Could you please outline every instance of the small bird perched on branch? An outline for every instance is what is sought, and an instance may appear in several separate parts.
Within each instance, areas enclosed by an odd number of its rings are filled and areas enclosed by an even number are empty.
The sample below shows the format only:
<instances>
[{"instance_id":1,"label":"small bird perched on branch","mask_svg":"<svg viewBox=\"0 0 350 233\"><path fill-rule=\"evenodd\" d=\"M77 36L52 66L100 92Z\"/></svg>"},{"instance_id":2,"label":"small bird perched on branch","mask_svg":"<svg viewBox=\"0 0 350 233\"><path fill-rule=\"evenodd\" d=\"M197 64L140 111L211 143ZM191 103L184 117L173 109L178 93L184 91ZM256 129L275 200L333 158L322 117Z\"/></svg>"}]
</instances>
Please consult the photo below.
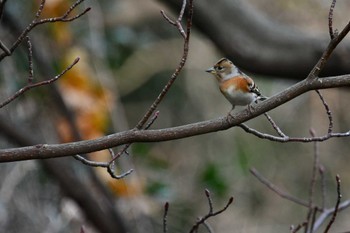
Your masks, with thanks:
<instances>
[{"instance_id":1,"label":"small bird perched on branch","mask_svg":"<svg viewBox=\"0 0 350 233\"><path fill-rule=\"evenodd\" d=\"M253 80L248 76L239 70L230 60L226 58L222 58L212 67L206 70L206 72L213 74L217 80L219 84L219 88L221 92L232 105L232 108L229 113L230 114L236 106L244 106L248 105L248 109L250 110L250 104L257 101L266 99L268 97L262 96L258 88Z\"/></svg>"}]
</instances>

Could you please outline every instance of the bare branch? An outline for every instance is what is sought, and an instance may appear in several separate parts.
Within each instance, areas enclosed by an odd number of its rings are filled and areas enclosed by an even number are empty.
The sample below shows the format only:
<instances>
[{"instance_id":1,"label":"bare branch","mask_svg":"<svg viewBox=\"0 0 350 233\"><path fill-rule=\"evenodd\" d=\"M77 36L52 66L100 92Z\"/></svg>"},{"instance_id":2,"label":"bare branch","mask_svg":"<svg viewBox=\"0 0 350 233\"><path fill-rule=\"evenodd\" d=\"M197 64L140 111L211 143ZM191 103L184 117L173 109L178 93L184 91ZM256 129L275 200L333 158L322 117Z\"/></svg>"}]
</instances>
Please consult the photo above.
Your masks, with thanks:
<instances>
[{"instance_id":1,"label":"bare branch","mask_svg":"<svg viewBox=\"0 0 350 233\"><path fill-rule=\"evenodd\" d=\"M311 221L310 228L309 228L311 233L312 233L312 230L314 227L315 222L317 213L318 212L318 208L319 207L315 206L312 211Z\"/></svg>"},{"instance_id":2,"label":"bare branch","mask_svg":"<svg viewBox=\"0 0 350 233\"><path fill-rule=\"evenodd\" d=\"M179 14L177 21L181 22L182 19L184 14L187 2L188 1L184 0L183 1L180 13Z\"/></svg>"},{"instance_id":3,"label":"bare branch","mask_svg":"<svg viewBox=\"0 0 350 233\"><path fill-rule=\"evenodd\" d=\"M161 14L169 24L176 26L177 26L176 22L174 22L171 18L170 20L169 16L167 16L165 12L163 11L165 10L161 10L160 12Z\"/></svg>"},{"instance_id":4,"label":"bare branch","mask_svg":"<svg viewBox=\"0 0 350 233\"><path fill-rule=\"evenodd\" d=\"M327 218L335 212L335 208L331 208L329 209L325 209L320 216L319 216L314 225L313 232L316 232L319 228L324 222ZM350 200L347 200L339 204L337 212L339 212L349 207L350 207Z\"/></svg>"},{"instance_id":5,"label":"bare branch","mask_svg":"<svg viewBox=\"0 0 350 233\"><path fill-rule=\"evenodd\" d=\"M232 197L230 197L230 198L225 206L221 210L214 212L213 209L212 200L210 194L210 193L206 188L205 193L205 194L208 200L209 208L209 212L203 217L199 218L196 222L192 227L190 231L190 233L196 232L197 231L199 226L205 222L206 220L223 212L233 203L234 198Z\"/></svg>"},{"instance_id":6,"label":"bare branch","mask_svg":"<svg viewBox=\"0 0 350 233\"><path fill-rule=\"evenodd\" d=\"M209 233L214 233L214 232L210 225L205 221L203 222L203 226L205 226L205 227Z\"/></svg>"},{"instance_id":7,"label":"bare branch","mask_svg":"<svg viewBox=\"0 0 350 233\"><path fill-rule=\"evenodd\" d=\"M129 170L119 175L116 174L115 169L115 160L119 158L124 153L128 155L127 149L129 148L131 144L128 144L124 145L123 149L119 151L117 155L115 155L113 151L110 149L112 159L107 163L107 171L111 176L112 178L119 179L123 178L127 176L133 172L133 169L129 169Z\"/></svg>"},{"instance_id":8,"label":"bare branch","mask_svg":"<svg viewBox=\"0 0 350 233\"><path fill-rule=\"evenodd\" d=\"M277 134L283 138L286 138L287 137L278 126L273 120L267 113L264 113L265 116L270 123L277 133Z\"/></svg>"},{"instance_id":9,"label":"bare branch","mask_svg":"<svg viewBox=\"0 0 350 233\"><path fill-rule=\"evenodd\" d=\"M305 222L301 224L300 224L296 227L294 229L294 226L291 226L291 233L295 233L299 231L301 228L306 227L307 223Z\"/></svg>"},{"instance_id":10,"label":"bare branch","mask_svg":"<svg viewBox=\"0 0 350 233\"><path fill-rule=\"evenodd\" d=\"M10 56L15 50L22 42L31 30L32 31L36 26L47 23L62 22L69 22L81 17L82 16L88 12L91 8L87 8L81 13L71 17L70 18L68 17L72 10L76 8L80 3L84 1L85 0L79 0L74 3L65 13L65 14L59 17L48 18L44 19L39 19L45 4L45 0L42 0L36 13L34 20L25 28L21 34L9 49L6 49L6 46L5 46L1 43L3 46L0 47L5 51L0 56L0 61L6 57L6 56Z\"/></svg>"},{"instance_id":11,"label":"bare branch","mask_svg":"<svg viewBox=\"0 0 350 233\"><path fill-rule=\"evenodd\" d=\"M341 133L332 133L317 137L287 137L289 136L283 137L279 137L268 134L262 133L256 130L251 128L244 124L241 124L237 126L241 128L246 132L252 134L262 139L266 139L272 141L280 142L284 143L289 142L302 142L306 143L318 141L318 142L325 141L331 138L336 137L349 137L350 135L350 131L345 132Z\"/></svg>"},{"instance_id":12,"label":"bare branch","mask_svg":"<svg viewBox=\"0 0 350 233\"><path fill-rule=\"evenodd\" d=\"M119 175L116 175L114 170L112 170L111 166L108 166L107 168L107 172L109 173L111 177L117 179L121 179L129 175L134 171L133 169L129 169L129 170Z\"/></svg>"},{"instance_id":13,"label":"bare branch","mask_svg":"<svg viewBox=\"0 0 350 233\"><path fill-rule=\"evenodd\" d=\"M74 158L79 161L86 165L93 167L107 167L108 165L109 164L105 162L101 162L93 161L89 160L80 155L75 155Z\"/></svg>"},{"instance_id":14,"label":"bare branch","mask_svg":"<svg viewBox=\"0 0 350 233\"><path fill-rule=\"evenodd\" d=\"M205 194L208 200L209 209L209 213L213 213L213 203L210 195L210 191L207 189L205 189Z\"/></svg>"},{"instance_id":15,"label":"bare branch","mask_svg":"<svg viewBox=\"0 0 350 233\"><path fill-rule=\"evenodd\" d=\"M193 12L193 0L190 0L189 3L188 7L187 24L186 36L184 38L183 54L180 62L173 74L172 74L170 79L158 96L147 111L142 118L138 123L135 128L140 130L143 126L148 120L153 113L161 102L175 81L182 70L187 60L189 49L189 41L191 33L192 24Z\"/></svg>"},{"instance_id":16,"label":"bare branch","mask_svg":"<svg viewBox=\"0 0 350 233\"><path fill-rule=\"evenodd\" d=\"M162 9L160 12L161 14L165 19L168 22L172 25L176 27L178 27L177 28L184 39L186 39L188 35L185 32L183 28L181 23L186 7L186 0L183 0L182 6L178 17L176 21L170 19ZM190 8L192 7L192 11L193 9L193 1L191 0L190 5L191 5Z\"/></svg>"},{"instance_id":17,"label":"bare branch","mask_svg":"<svg viewBox=\"0 0 350 233\"><path fill-rule=\"evenodd\" d=\"M159 115L159 111L156 111L154 114L154 115L148 123L144 128L144 130L146 130L150 128L158 117Z\"/></svg>"},{"instance_id":18,"label":"bare branch","mask_svg":"<svg viewBox=\"0 0 350 233\"><path fill-rule=\"evenodd\" d=\"M317 169L319 165L319 151L318 142L314 142L314 155L313 162L311 179L309 187L309 204L307 218L307 224L306 228L311 229L313 229L314 219L316 214L315 209L316 208L316 212L317 211L317 207L316 207L314 207L314 199L315 187L317 176ZM315 131L312 129L310 129L310 133L312 137L315 137ZM311 230L308 232L312 232ZM312 223L311 225L309 224Z\"/></svg>"},{"instance_id":19,"label":"bare branch","mask_svg":"<svg viewBox=\"0 0 350 233\"><path fill-rule=\"evenodd\" d=\"M183 4L177 21L173 22L170 18L165 15L164 11L160 11L165 18L170 24L177 25L178 30L184 35L184 43L183 54L180 62L178 66L172 75L170 79L148 110L141 119L135 127L134 130L147 130L154 122L157 119L159 112L156 112L150 122L144 127L144 126L166 95L182 70L187 60L189 48L189 41L191 32L193 12L193 0L190 0L188 8L187 23L187 30L185 34L181 24L181 20L183 16L185 10L186 4L186 0L183 0ZM117 154L109 163L107 170L112 177L117 179L122 178L131 173L134 169L131 169L125 173L120 176L114 174L112 165L117 158L118 158L130 147L131 143L125 145L121 151L117 153Z\"/></svg>"},{"instance_id":20,"label":"bare branch","mask_svg":"<svg viewBox=\"0 0 350 233\"><path fill-rule=\"evenodd\" d=\"M271 190L281 197L291 201L297 204L307 207L309 207L309 204L305 201L297 198L281 190L268 180L259 173L255 168L251 168L250 171L259 181L265 185Z\"/></svg>"},{"instance_id":21,"label":"bare branch","mask_svg":"<svg viewBox=\"0 0 350 233\"><path fill-rule=\"evenodd\" d=\"M239 126L248 132L265 139L282 142L297 141L303 142L324 141L334 137L350 137L350 131L343 133L334 133L325 135L320 137L310 138L289 138L273 137L269 135L262 137L259 132L253 132L242 124L243 123L288 101L310 90L320 89L350 85L350 75L344 75L313 80L304 80L256 105L249 112L247 109L240 112L234 113L232 118L222 117L216 119L189 124L175 127L153 130L137 130L135 129L117 133L91 140L80 141L60 144L42 144L34 146L8 149L0 149L0 162L5 162L32 159L49 158L75 155L88 153L124 145L129 143L142 142L156 142L172 140L194 136L228 129L235 126Z\"/></svg>"},{"instance_id":22,"label":"bare branch","mask_svg":"<svg viewBox=\"0 0 350 233\"><path fill-rule=\"evenodd\" d=\"M110 152L112 160L109 162L99 162L90 160L80 155L74 155L74 158L79 161L86 165L94 167L98 167L107 168L107 172L111 175L112 178L120 179L125 177L133 172L133 169L131 169L119 175L115 174L115 160L120 157L120 155L124 153L128 154L126 146L127 146L131 145L129 144L125 146L124 149L120 151L116 156L114 152L111 148L108 148L109 153Z\"/></svg>"},{"instance_id":23,"label":"bare branch","mask_svg":"<svg viewBox=\"0 0 350 233\"><path fill-rule=\"evenodd\" d=\"M117 155L116 156L112 150L111 151L112 159L107 163L106 164L107 170L112 177L118 179L124 178L126 176L132 173L133 171L133 169L131 169L124 173L120 175L116 175L115 172L115 162L119 157L125 153L128 154L127 151L127 150L131 145L131 143L124 145L124 147L119 151ZM145 130L149 129L158 117L159 115L159 111L156 111L150 121L145 127L144 130Z\"/></svg>"},{"instance_id":24,"label":"bare branch","mask_svg":"<svg viewBox=\"0 0 350 233\"><path fill-rule=\"evenodd\" d=\"M258 104L250 111L246 110L236 113L229 119L223 117L213 120L195 123L171 128L156 130L140 130L148 120L159 104L180 72L187 58L188 48L188 36L184 44L183 58L167 84L144 116L139 122L134 129L127 131L118 133L92 140L81 141L56 145L39 145L22 148L6 149L0 150L0 162L39 158L43 158L68 156L87 153L136 142L155 142L179 139L221 130L225 130L234 126L238 126L244 129L246 132L251 133L261 138L281 142L301 142L324 141L334 137L346 137L350 136L350 131L342 133L333 133L318 137L306 138L278 137L261 133L242 124L247 121L281 105L308 91L313 90L346 86L350 86L350 75L346 75L322 78L318 79L306 79L302 81ZM191 19L192 15L192 2L190 0L188 14L191 18L187 18L187 35L191 31L190 27L192 23ZM341 41L340 34L336 39Z\"/></svg>"},{"instance_id":25,"label":"bare branch","mask_svg":"<svg viewBox=\"0 0 350 233\"><path fill-rule=\"evenodd\" d=\"M329 122L328 130L328 134L331 134L333 130L333 121L332 112L331 112L329 107L324 98L319 90L315 90L316 94L317 93L325 108L327 116L328 116Z\"/></svg>"},{"instance_id":26,"label":"bare branch","mask_svg":"<svg viewBox=\"0 0 350 233\"><path fill-rule=\"evenodd\" d=\"M1 108L8 104L17 98L22 95L26 92L33 88L50 84L56 81L60 78L68 71L74 67L78 62L80 58L76 58L71 65L70 65L64 70L59 74L55 76L55 77L48 80L43 81L31 84L30 82L27 86L26 86L22 88L6 100L1 103L0 104L0 108Z\"/></svg>"},{"instance_id":27,"label":"bare branch","mask_svg":"<svg viewBox=\"0 0 350 233\"><path fill-rule=\"evenodd\" d=\"M326 194L325 183L325 178L324 173L325 169L323 165L321 165L320 164L319 169L321 184L322 199L321 202L321 210L323 211L325 207Z\"/></svg>"},{"instance_id":28,"label":"bare branch","mask_svg":"<svg viewBox=\"0 0 350 233\"><path fill-rule=\"evenodd\" d=\"M32 46L29 36L26 37L27 42L28 52L28 61L29 67L28 67L29 69L28 82L30 85L33 81L34 72L33 69L33 55Z\"/></svg>"},{"instance_id":29,"label":"bare branch","mask_svg":"<svg viewBox=\"0 0 350 233\"><path fill-rule=\"evenodd\" d=\"M337 188L337 200L333 213L332 217L324 232L325 233L327 233L333 224L337 216L337 214L339 210L339 205L341 200L342 194L341 196L340 185L340 181L341 183L340 176L338 175L336 176Z\"/></svg>"},{"instance_id":30,"label":"bare branch","mask_svg":"<svg viewBox=\"0 0 350 233\"><path fill-rule=\"evenodd\" d=\"M50 18L39 20L34 22L34 24L35 26L46 23L64 22L69 22L73 21L78 18L79 18L85 14L92 9L90 8L86 8L84 11L74 16L70 17L68 17L68 15L71 11L68 10L63 16ZM69 12L68 14L66 13Z\"/></svg>"},{"instance_id":31,"label":"bare branch","mask_svg":"<svg viewBox=\"0 0 350 233\"><path fill-rule=\"evenodd\" d=\"M163 233L167 233L168 232L167 225L167 217L169 208L169 204L167 201L164 206L163 222Z\"/></svg>"},{"instance_id":32,"label":"bare branch","mask_svg":"<svg viewBox=\"0 0 350 233\"><path fill-rule=\"evenodd\" d=\"M329 34L331 39L334 39L335 35L334 36L333 25L333 12L336 2L336 0L332 0L332 1L329 12L328 18Z\"/></svg>"},{"instance_id":33,"label":"bare branch","mask_svg":"<svg viewBox=\"0 0 350 233\"><path fill-rule=\"evenodd\" d=\"M1 40L0 41L0 48L4 51L5 55L9 56L10 54L11 56L11 52Z\"/></svg>"},{"instance_id":34,"label":"bare branch","mask_svg":"<svg viewBox=\"0 0 350 233\"><path fill-rule=\"evenodd\" d=\"M41 0L39 7L39 8L36 13L34 21L38 20L41 15L42 12L44 8L46 0L45 2L45 0Z\"/></svg>"},{"instance_id":35,"label":"bare branch","mask_svg":"<svg viewBox=\"0 0 350 233\"><path fill-rule=\"evenodd\" d=\"M318 77L320 73L324 68L324 67L331 55L334 50L338 45L350 31L350 21L339 34L335 35L333 33L334 37L330 42L327 48L324 52L319 60L312 70L309 74L307 78L308 79L314 79Z\"/></svg>"}]
</instances>

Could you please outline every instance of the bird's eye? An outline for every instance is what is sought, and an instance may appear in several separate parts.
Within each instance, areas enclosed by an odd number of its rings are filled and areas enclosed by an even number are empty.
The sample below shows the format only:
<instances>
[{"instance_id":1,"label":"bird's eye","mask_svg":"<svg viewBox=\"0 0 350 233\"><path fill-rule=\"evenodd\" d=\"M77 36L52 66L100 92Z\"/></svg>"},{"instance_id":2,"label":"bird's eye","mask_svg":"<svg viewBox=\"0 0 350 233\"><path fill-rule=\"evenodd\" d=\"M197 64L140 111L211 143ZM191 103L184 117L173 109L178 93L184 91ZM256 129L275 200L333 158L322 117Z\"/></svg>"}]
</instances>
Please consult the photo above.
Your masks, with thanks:
<instances>
[{"instance_id":1,"label":"bird's eye","mask_svg":"<svg viewBox=\"0 0 350 233\"><path fill-rule=\"evenodd\" d=\"M221 71L225 68L222 66L217 66L216 69L217 71Z\"/></svg>"}]
</instances>

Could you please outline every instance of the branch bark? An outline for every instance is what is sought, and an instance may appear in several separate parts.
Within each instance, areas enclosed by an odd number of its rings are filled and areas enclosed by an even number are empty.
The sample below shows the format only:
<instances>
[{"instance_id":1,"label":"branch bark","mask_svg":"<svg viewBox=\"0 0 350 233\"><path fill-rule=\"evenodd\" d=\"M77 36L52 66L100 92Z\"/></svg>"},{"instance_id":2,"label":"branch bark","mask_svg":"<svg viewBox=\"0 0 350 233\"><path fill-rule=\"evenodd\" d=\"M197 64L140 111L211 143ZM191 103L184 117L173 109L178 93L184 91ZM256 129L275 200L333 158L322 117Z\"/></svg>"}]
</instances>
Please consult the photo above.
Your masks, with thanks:
<instances>
[{"instance_id":1,"label":"branch bark","mask_svg":"<svg viewBox=\"0 0 350 233\"><path fill-rule=\"evenodd\" d=\"M109 135L107 136L92 140L79 141L70 143L58 144L40 144L32 146L19 148L5 149L0 150L0 162L7 162L34 159L41 159L68 156L102 150L130 143L139 142L158 142L179 139L224 130L231 128L247 121L279 106L308 91L313 90L331 88L337 87L350 86L350 75L338 76L314 79L306 79L302 81L258 104L250 111L246 110L234 114L232 118L221 117L216 119L170 128L154 130L140 130L134 129Z\"/></svg>"}]
</instances>

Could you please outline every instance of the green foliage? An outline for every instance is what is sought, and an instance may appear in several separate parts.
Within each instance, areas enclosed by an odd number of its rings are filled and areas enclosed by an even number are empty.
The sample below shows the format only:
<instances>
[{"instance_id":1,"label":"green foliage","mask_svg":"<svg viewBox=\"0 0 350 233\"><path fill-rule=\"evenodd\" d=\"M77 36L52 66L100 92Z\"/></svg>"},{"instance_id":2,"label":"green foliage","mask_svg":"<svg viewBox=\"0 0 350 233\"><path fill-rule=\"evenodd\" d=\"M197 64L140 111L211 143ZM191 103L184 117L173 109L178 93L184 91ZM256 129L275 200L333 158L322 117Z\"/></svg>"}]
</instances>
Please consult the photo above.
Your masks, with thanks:
<instances>
[{"instance_id":1,"label":"green foliage","mask_svg":"<svg viewBox=\"0 0 350 233\"><path fill-rule=\"evenodd\" d=\"M158 181L154 181L152 182L148 182L146 188L146 192L151 195L154 196L165 196L163 195L166 191L167 193L168 188L167 188L168 186L162 182Z\"/></svg>"},{"instance_id":2,"label":"green foliage","mask_svg":"<svg viewBox=\"0 0 350 233\"><path fill-rule=\"evenodd\" d=\"M228 189L227 181L226 183L224 177L221 173L221 171L217 164L209 163L204 169L204 170L200 176L200 181L210 190L216 193L218 196L223 197L226 193Z\"/></svg>"}]
</instances>

